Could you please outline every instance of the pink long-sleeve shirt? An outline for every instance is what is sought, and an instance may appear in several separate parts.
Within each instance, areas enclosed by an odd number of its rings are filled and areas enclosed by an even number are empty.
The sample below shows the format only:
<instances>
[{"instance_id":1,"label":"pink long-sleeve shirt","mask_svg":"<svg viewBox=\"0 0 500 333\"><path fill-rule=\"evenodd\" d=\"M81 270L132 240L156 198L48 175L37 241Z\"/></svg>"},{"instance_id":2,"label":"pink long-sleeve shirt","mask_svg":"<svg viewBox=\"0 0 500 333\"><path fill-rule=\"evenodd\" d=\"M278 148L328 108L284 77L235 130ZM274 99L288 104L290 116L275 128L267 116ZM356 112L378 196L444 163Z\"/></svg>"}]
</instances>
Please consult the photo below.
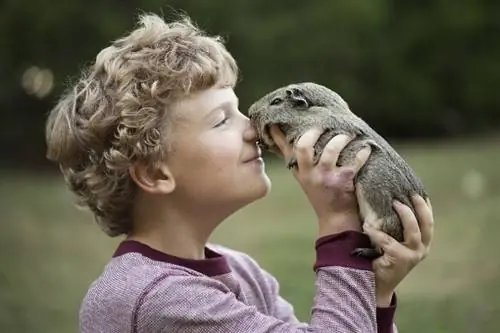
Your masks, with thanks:
<instances>
[{"instance_id":1,"label":"pink long-sleeve shirt","mask_svg":"<svg viewBox=\"0 0 500 333\"><path fill-rule=\"evenodd\" d=\"M92 283L81 305L79 326L82 333L154 333L158 332L213 333L239 333L350 332L397 332L393 321L396 305L396 298L389 308L377 308L375 300L375 283L370 260L349 255L354 248L369 246L369 239L361 233L348 231L318 239L316 243L316 261L313 266L316 273L316 292L309 322L301 322L295 317L292 305L279 295L279 284L274 277L264 270L249 255L220 246L208 244L205 253L207 259L199 260L184 259L165 254L139 242L127 240L122 242L100 276Z\"/></svg>"}]
</instances>

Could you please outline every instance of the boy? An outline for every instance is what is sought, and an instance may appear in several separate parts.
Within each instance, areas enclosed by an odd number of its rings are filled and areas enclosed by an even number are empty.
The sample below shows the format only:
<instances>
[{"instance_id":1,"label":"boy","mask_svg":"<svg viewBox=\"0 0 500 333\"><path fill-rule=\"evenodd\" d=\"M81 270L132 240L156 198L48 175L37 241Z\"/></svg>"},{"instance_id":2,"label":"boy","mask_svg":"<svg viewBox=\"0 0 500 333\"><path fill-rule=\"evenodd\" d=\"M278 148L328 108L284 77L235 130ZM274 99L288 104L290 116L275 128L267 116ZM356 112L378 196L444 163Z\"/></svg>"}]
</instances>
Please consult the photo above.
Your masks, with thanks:
<instances>
[{"instance_id":1,"label":"boy","mask_svg":"<svg viewBox=\"0 0 500 333\"><path fill-rule=\"evenodd\" d=\"M91 209L102 228L109 236L125 236L101 275L91 285L82 303L79 322L80 332L239 332L394 332L393 317L396 305L394 289L401 279L425 256L431 236L432 213L420 198L416 202L422 230L407 207L397 206L407 229L408 248L372 230L365 230L371 238L361 232L353 190L353 177L369 156L369 151L362 152L354 166L338 168L335 163L338 153L350 139L341 135L331 140L318 166L312 166L312 146L319 134L316 130L308 132L295 147L288 147L280 131L272 130L283 154L288 158L294 148L300 165L295 175L315 211L318 222L317 259L315 265L317 290L309 323L300 323L294 315L292 306L280 296L277 281L246 254L207 243L212 231L232 213L267 195L270 185L256 141L256 134L248 120L238 109L238 100L233 91L238 69L235 61L217 37L207 36L187 19L168 24L155 15L143 15L138 28L100 52L93 64L73 88L64 95L49 116L47 123L48 157L59 164L67 183L83 205ZM376 262L350 256L351 249L369 244L370 239L386 250L386 255ZM323 184L327 172L331 183L327 189Z\"/></svg>"}]
</instances>

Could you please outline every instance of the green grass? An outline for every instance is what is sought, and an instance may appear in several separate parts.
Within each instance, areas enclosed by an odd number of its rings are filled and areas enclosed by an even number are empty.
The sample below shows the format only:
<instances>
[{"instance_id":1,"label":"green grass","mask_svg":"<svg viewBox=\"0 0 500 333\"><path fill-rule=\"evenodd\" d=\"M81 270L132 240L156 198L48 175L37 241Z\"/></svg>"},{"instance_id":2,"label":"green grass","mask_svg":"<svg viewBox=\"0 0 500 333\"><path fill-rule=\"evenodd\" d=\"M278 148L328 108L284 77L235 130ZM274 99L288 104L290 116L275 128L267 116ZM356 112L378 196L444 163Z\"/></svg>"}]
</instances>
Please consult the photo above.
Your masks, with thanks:
<instances>
[{"instance_id":1,"label":"green grass","mask_svg":"<svg viewBox=\"0 0 500 333\"><path fill-rule=\"evenodd\" d=\"M410 273L399 288L399 305L397 323L401 332L499 332L500 326L500 261L496 256L497 237L500 233L500 141L491 139L472 142L451 143L428 146L397 146L423 179L431 195L436 218L436 233L430 256ZM90 282L98 275L109 258L118 239L109 239L100 232L88 213L78 211L72 205L72 197L63 186L61 179L34 174L4 174L0 179L0 332L12 333L29 332L77 332L77 319L80 302ZM280 281L282 293L294 306L300 319L307 320L314 290L312 266L314 256L313 247L316 228L313 214L297 183L280 162L272 162L267 168L273 183L273 189L268 197L233 216L218 229L212 240L247 252L255 258ZM477 186L477 191L469 193L463 188L464 177L472 171L481 178L472 176L470 189L482 179L482 186Z\"/></svg>"}]
</instances>

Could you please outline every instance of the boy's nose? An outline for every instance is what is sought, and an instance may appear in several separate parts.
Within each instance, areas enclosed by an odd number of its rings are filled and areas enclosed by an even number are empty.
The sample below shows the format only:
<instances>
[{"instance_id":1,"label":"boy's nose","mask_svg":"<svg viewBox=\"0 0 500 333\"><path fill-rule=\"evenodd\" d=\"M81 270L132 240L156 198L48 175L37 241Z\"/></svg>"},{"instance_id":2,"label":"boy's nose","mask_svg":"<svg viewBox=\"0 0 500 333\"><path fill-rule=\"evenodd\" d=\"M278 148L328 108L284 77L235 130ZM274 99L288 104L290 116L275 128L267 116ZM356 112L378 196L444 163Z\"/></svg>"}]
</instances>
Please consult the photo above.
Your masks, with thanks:
<instances>
[{"instance_id":1,"label":"boy's nose","mask_svg":"<svg viewBox=\"0 0 500 333\"><path fill-rule=\"evenodd\" d=\"M246 118L246 128L244 133L244 137L245 141L253 141L251 142L257 141L257 133L255 129L252 125L248 118Z\"/></svg>"}]
</instances>

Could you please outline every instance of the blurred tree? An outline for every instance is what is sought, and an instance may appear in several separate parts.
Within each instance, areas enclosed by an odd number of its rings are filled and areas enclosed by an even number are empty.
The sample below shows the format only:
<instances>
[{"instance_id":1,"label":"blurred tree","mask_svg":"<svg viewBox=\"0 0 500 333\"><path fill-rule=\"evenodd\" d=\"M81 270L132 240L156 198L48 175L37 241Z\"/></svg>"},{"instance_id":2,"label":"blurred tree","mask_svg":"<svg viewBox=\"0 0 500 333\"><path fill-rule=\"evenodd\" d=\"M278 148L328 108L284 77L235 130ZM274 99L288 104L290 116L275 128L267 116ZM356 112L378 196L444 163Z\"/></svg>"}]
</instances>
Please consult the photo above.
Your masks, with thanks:
<instances>
[{"instance_id":1,"label":"blurred tree","mask_svg":"<svg viewBox=\"0 0 500 333\"><path fill-rule=\"evenodd\" d=\"M44 121L47 113L66 83L85 65L92 61L99 50L132 28L139 11L151 11L162 14L168 19L175 18L174 11L186 11L204 30L224 36L242 71L241 83L237 88L243 112L253 100L269 90L290 82L310 80L326 85L340 93L356 112L387 138L419 138L462 135L490 130L500 125L500 95L496 91L500 85L500 45L497 40L500 33L500 3L493 0L475 0L398 1L382 0L320 1L308 2L293 0L213 1L177 0L173 1L143 0L29 1L4 0L0 6L0 108L4 120L0 124L0 148L3 152L2 165L42 165L45 160Z\"/></svg>"}]
</instances>

